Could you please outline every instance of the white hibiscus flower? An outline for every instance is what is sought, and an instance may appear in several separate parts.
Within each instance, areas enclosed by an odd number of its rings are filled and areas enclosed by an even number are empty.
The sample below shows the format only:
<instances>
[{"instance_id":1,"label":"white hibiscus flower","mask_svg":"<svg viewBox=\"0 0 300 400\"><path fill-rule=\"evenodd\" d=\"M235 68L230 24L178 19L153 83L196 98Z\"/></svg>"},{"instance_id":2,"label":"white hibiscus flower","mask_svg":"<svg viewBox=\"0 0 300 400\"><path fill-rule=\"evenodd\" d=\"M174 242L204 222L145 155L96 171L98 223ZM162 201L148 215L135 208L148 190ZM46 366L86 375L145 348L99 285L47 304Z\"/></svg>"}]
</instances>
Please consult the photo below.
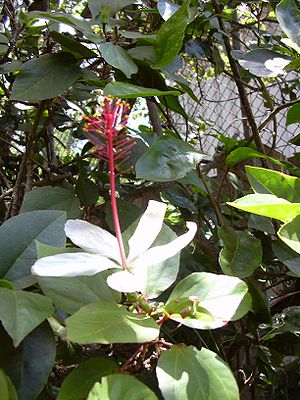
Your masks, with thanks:
<instances>
[{"instance_id":1,"label":"white hibiscus flower","mask_svg":"<svg viewBox=\"0 0 300 400\"><path fill-rule=\"evenodd\" d=\"M198 226L193 222L186 222L188 231L167 244L151 247L162 228L166 207L164 203L151 200L146 210L140 219L135 231L128 241L129 250L126 259L126 270L123 269L117 238L105 230L101 228L82 220L68 220L65 226L66 234L74 244L80 247L85 252L66 253L45 257L36 261L32 268L32 274L40 276L54 277L89 276L105 270L116 268L121 270L112 274L107 278L107 282L110 287L121 292L131 292L138 291L146 293L148 267L158 264L167 259L172 257L191 242L196 232Z\"/></svg>"}]
</instances>

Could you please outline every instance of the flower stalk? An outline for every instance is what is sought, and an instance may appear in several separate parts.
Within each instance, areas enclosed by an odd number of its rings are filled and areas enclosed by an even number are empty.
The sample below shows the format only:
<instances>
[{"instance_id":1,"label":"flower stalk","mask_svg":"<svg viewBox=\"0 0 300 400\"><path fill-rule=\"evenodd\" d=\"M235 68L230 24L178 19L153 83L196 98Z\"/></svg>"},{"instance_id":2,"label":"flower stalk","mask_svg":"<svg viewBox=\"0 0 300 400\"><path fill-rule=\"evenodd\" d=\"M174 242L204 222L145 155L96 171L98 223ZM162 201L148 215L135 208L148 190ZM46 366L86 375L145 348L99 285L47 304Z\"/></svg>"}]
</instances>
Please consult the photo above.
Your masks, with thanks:
<instances>
[{"instance_id":1,"label":"flower stalk","mask_svg":"<svg viewBox=\"0 0 300 400\"><path fill-rule=\"evenodd\" d=\"M123 101L115 99L105 98L101 114L99 116L85 117L87 121L84 129L88 138L96 147L95 155L104 161L108 163L109 170L110 192L111 203L114 226L122 263L122 269L127 270L126 258L123 240L120 225L117 205L116 190L116 168L119 168L129 157L129 152L132 146L135 144L132 138L126 136L126 125L128 117L129 105Z\"/></svg>"}]
</instances>

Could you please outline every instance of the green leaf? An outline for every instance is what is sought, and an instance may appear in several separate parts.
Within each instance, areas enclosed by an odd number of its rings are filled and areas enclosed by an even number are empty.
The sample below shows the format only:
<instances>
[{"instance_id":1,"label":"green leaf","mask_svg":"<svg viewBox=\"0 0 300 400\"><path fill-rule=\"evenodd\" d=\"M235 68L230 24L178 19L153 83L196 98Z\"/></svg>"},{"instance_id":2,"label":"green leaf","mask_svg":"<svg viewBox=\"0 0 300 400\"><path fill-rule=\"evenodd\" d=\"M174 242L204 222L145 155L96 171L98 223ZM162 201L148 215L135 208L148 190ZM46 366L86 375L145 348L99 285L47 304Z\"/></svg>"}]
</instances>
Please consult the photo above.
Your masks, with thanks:
<instances>
[{"instance_id":1,"label":"green leaf","mask_svg":"<svg viewBox=\"0 0 300 400\"><path fill-rule=\"evenodd\" d=\"M166 21L161 26L157 33L156 39L154 43L154 47L156 58L156 62L152 68L158 69L162 68L170 64L181 49L185 31L187 25L189 21L189 13L188 8L191 0L184 0L181 7Z\"/></svg>"},{"instance_id":2,"label":"green leaf","mask_svg":"<svg viewBox=\"0 0 300 400\"><path fill-rule=\"evenodd\" d=\"M51 278L49 277L38 277L39 284L44 294L52 299L53 302L56 307L66 312L71 314L77 311L83 306L102 300L114 302L119 302L121 299L121 294L109 288L106 282L107 277L111 272L104 271L92 276L68 277Z\"/></svg>"},{"instance_id":3,"label":"green leaf","mask_svg":"<svg viewBox=\"0 0 300 400\"><path fill-rule=\"evenodd\" d=\"M90 392L87 400L98 400L103 399L116 400L125 399L144 400L156 400L157 396L143 383L135 377L130 375L123 375L113 375L107 376L103 378L101 383L96 383Z\"/></svg>"},{"instance_id":4,"label":"green leaf","mask_svg":"<svg viewBox=\"0 0 300 400\"><path fill-rule=\"evenodd\" d=\"M37 258L37 254L35 240L54 246L59 246L63 247L65 244L65 238L64 227L66 220L66 212L50 210L44 210L24 213L10 219L0 226L0 257L1 261L0 270L0 277L12 281L16 288L23 288L36 282L36 278L31 275L31 267Z\"/></svg>"},{"instance_id":5,"label":"green leaf","mask_svg":"<svg viewBox=\"0 0 300 400\"><path fill-rule=\"evenodd\" d=\"M276 7L276 16L279 23L281 27L285 33L288 37L290 39L300 47L300 13L298 9L294 0L282 0Z\"/></svg>"},{"instance_id":6,"label":"green leaf","mask_svg":"<svg viewBox=\"0 0 300 400\"><path fill-rule=\"evenodd\" d=\"M288 110L286 118L286 126L288 126L295 123L300 123L300 103L297 103L290 107Z\"/></svg>"},{"instance_id":7,"label":"green leaf","mask_svg":"<svg viewBox=\"0 0 300 400\"><path fill-rule=\"evenodd\" d=\"M10 379L1 368L0 371L0 382L1 396L1 400L18 400L16 391Z\"/></svg>"},{"instance_id":8,"label":"green leaf","mask_svg":"<svg viewBox=\"0 0 300 400\"><path fill-rule=\"evenodd\" d=\"M0 300L1 304L0 313L0 319L4 327L13 340L14 346L17 347L24 338L35 328L48 317L52 314L53 308L51 300L43 295L22 291L17 291L1 287L0 288Z\"/></svg>"},{"instance_id":9,"label":"green leaf","mask_svg":"<svg viewBox=\"0 0 300 400\"><path fill-rule=\"evenodd\" d=\"M81 344L88 343L101 343L105 344L114 343L141 343L153 340L159 336L159 328L153 319L149 317L137 315L127 311L127 307L113 303L104 301L100 301L86 306L82 308L66 320L67 332L68 340Z\"/></svg>"},{"instance_id":10,"label":"green leaf","mask_svg":"<svg viewBox=\"0 0 300 400\"><path fill-rule=\"evenodd\" d=\"M248 221L248 228L251 229L258 230L272 235L276 233L275 232L274 226L271 220L266 217L264 217L259 215L251 214Z\"/></svg>"},{"instance_id":11,"label":"green leaf","mask_svg":"<svg viewBox=\"0 0 300 400\"><path fill-rule=\"evenodd\" d=\"M99 198L99 190L96 184L91 180L87 178L87 174L84 172L82 170L77 181L75 189L75 192L79 198L81 203L82 204L86 206L91 206L95 204L98 200Z\"/></svg>"},{"instance_id":12,"label":"green leaf","mask_svg":"<svg viewBox=\"0 0 300 400\"><path fill-rule=\"evenodd\" d=\"M132 58L128 53L128 52L121 47L110 42L104 42L99 45L102 55L106 62L115 68L119 69L124 73L127 78L130 78L132 74L137 73L138 69L137 65L135 63Z\"/></svg>"},{"instance_id":13,"label":"green leaf","mask_svg":"<svg viewBox=\"0 0 300 400\"><path fill-rule=\"evenodd\" d=\"M286 243L289 247L295 251L295 252L300 253L300 224L299 226L300 220L300 215L298 215L290 221L281 226L281 227L278 231L278 235L281 240Z\"/></svg>"},{"instance_id":14,"label":"green leaf","mask_svg":"<svg viewBox=\"0 0 300 400\"><path fill-rule=\"evenodd\" d=\"M286 222L292 219L296 216L300 214L300 203L291 203L286 200L270 194L249 194L233 202L228 202L227 204L238 209L271 218L277 219L283 222Z\"/></svg>"},{"instance_id":15,"label":"green leaf","mask_svg":"<svg viewBox=\"0 0 300 400\"><path fill-rule=\"evenodd\" d=\"M283 242L280 240L276 240L278 241L272 242L272 247L275 254L279 261L286 265L293 275L300 277L300 257L298 253L293 250Z\"/></svg>"},{"instance_id":16,"label":"green leaf","mask_svg":"<svg viewBox=\"0 0 300 400\"><path fill-rule=\"evenodd\" d=\"M94 58L98 56L95 52L83 45L77 40L75 40L65 34L60 33L56 31L51 31L50 34L51 38L55 41L63 46L63 48L69 49L71 52L76 54L85 58Z\"/></svg>"},{"instance_id":17,"label":"green leaf","mask_svg":"<svg viewBox=\"0 0 300 400\"><path fill-rule=\"evenodd\" d=\"M236 149L230 152L230 153L226 158L226 163L228 166L232 166L236 164L249 158L268 158L268 157L261 153L249 147L240 147Z\"/></svg>"},{"instance_id":18,"label":"green leaf","mask_svg":"<svg viewBox=\"0 0 300 400\"><path fill-rule=\"evenodd\" d=\"M285 73L284 67L289 64L290 60L286 57L281 54L276 52L272 50L261 48L257 48L245 54L241 57L239 57L238 62L243 68L247 70L252 74L259 77L275 77L281 74Z\"/></svg>"},{"instance_id":19,"label":"green leaf","mask_svg":"<svg viewBox=\"0 0 300 400\"><path fill-rule=\"evenodd\" d=\"M118 371L118 365L113 361L109 359L97 357L98 358L92 358L83 362L68 375L65 379L62 385L58 395L57 400L80 400L87 397L89 393L95 382L101 381L101 378L107 375L113 374L114 372Z\"/></svg>"},{"instance_id":20,"label":"green leaf","mask_svg":"<svg viewBox=\"0 0 300 400\"><path fill-rule=\"evenodd\" d=\"M228 366L217 354L205 348L200 351L192 346L187 347L183 344L175 346L172 346L171 350L163 352L160 356L157 368L157 375L160 389L163 395L165 400L176 400L181 399L196 400L239 400L239 390L233 374Z\"/></svg>"},{"instance_id":21,"label":"green leaf","mask_svg":"<svg viewBox=\"0 0 300 400\"><path fill-rule=\"evenodd\" d=\"M272 194L276 196L287 200L294 203L300 202L300 179L296 177L290 176L277 171L272 170L258 167L246 166L246 171L249 182L251 186L256 193L265 194Z\"/></svg>"},{"instance_id":22,"label":"green leaf","mask_svg":"<svg viewBox=\"0 0 300 400\"><path fill-rule=\"evenodd\" d=\"M25 338L18 348L14 348L10 337L6 334L5 330L0 328L0 367L4 369L6 373L11 379L17 391L19 400L31 400L36 399L39 394L42 390L53 367L55 359L56 349L56 345L54 335L47 321L39 326Z\"/></svg>"},{"instance_id":23,"label":"green leaf","mask_svg":"<svg viewBox=\"0 0 300 400\"><path fill-rule=\"evenodd\" d=\"M54 187L50 186L43 186L45 187L36 188L25 194L24 200L22 206L21 212L26 212L40 210L59 210L67 212L67 218L73 219L79 217L80 213L80 205L79 200L75 194L70 190L59 186Z\"/></svg>"},{"instance_id":24,"label":"green leaf","mask_svg":"<svg viewBox=\"0 0 300 400\"><path fill-rule=\"evenodd\" d=\"M213 274L204 272L191 274L179 282L173 290L167 302L167 308L169 312L178 302L181 298L188 297L192 307L198 305L206 310L202 315L197 315L198 309L193 315L193 309L191 310L192 314L188 315L188 319L176 316L170 318L184 325L198 329L213 329L222 326L229 320L237 320L247 313L251 305L251 300L248 294L248 288L246 284L238 278L229 276ZM212 316L212 319L207 317Z\"/></svg>"},{"instance_id":25,"label":"green leaf","mask_svg":"<svg viewBox=\"0 0 300 400\"><path fill-rule=\"evenodd\" d=\"M161 96L170 94L175 95L179 95L180 93L179 91L173 90L160 91L160 90L152 88L148 88L127 83L115 81L115 82L108 83L105 87L103 91L104 96L110 96L122 98L132 98L152 96Z\"/></svg>"},{"instance_id":26,"label":"green leaf","mask_svg":"<svg viewBox=\"0 0 300 400\"><path fill-rule=\"evenodd\" d=\"M195 151L193 147L187 143L170 135L164 135L166 136L161 136L150 146L149 150L140 157L135 166L137 179L138 178L155 181L170 181L179 179L185 177L189 172L193 170L196 166L204 157L202 153Z\"/></svg>"},{"instance_id":27,"label":"green leaf","mask_svg":"<svg viewBox=\"0 0 300 400\"><path fill-rule=\"evenodd\" d=\"M247 279L247 283L252 300L252 308L255 314L256 321L260 323L268 323L272 324L272 317L270 311L269 303L267 298L264 293L260 290L254 279L251 277Z\"/></svg>"},{"instance_id":28,"label":"green leaf","mask_svg":"<svg viewBox=\"0 0 300 400\"><path fill-rule=\"evenodd\" d=\"M219 262L223 272L227 275L236 276L240 278L244 278L249 276L261 265L262 259L262 249L260 240L256 238L247 231L237 231L228 226L224 225L219 228L218 234L223 243L224 247L219 254Z\"/></svg>"},{"instance_id":29,"label":"green leaf","mask_svg":"<svg viewBox=\"0 0 300 400\"><path fill-rule=\"evenodd\" d=\"M78 79L81 70L76 64L76 60L70 53L59 53L55 54L48 54L42 55L38 58L28 61L21 66L21 71L17 76L13 85L11 100L28 101L38 101L52 98L62 94L70 86Z\"/></svg>"}]
</instances>

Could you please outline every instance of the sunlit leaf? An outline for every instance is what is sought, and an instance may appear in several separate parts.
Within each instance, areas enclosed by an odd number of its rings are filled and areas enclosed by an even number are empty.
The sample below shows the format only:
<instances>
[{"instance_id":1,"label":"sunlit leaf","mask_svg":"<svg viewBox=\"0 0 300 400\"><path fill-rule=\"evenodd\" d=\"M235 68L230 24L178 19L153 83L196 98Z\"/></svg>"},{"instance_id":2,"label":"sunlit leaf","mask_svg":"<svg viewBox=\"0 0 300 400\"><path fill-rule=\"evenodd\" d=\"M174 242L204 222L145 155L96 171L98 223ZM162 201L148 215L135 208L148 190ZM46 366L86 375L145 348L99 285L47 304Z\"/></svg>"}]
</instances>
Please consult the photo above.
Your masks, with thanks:
<instances>
[{"instance_id":1,"label":"sunlit leaf","mask_svg":"<svg viewBox=\"0 0 300 400\"><path fill-rule=\"evenodd\" d=\"M101 301L86 306L82 308L66 320L67 332L68 340L78 343L101 343L105 344L112 343L139 343L153 340L158 337L159 329L156 323L152 318L145 316L137 315L128 311L126 306L119 305L111 302Z\"/></svg>"},{"instance_id":2,"label":"sunlit leaf","mask_svg":"<svg viewBox=\"0 0 300 400\"><path fill-rule=\"evenodd\" d=\"M182 344L176 346L172 346L171 350L166 351L162 353L159 359L157 369L157 375L160 389L163 395L165 400L191 399L204 400L240 400L238 387L234 377L228 365L215 353L203 347L200 351L191 346L187 347Z\"/></svg>"}]
</instances>

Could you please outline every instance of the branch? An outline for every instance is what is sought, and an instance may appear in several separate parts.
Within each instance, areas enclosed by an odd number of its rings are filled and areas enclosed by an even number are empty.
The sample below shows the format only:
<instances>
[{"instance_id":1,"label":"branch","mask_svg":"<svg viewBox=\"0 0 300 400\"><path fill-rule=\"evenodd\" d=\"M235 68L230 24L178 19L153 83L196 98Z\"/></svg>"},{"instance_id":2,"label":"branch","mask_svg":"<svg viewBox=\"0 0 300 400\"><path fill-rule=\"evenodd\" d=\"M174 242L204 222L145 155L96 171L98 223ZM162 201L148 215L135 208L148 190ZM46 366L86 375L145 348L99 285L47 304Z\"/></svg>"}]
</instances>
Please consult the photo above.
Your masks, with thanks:
<instances>
[{"instance_id":1,"label":"branch","mask_svg":"<svg viewBox=\"0 0 300 400\"><path fill-rule=\"evenodd\" d=\"M274 109L263 121L258 127L259 132L260 131L273 119L275 115L284 109L298 103L300 103L300 99L298 99L280 105L274 108Z\"/></svg>"}]
</instances>

